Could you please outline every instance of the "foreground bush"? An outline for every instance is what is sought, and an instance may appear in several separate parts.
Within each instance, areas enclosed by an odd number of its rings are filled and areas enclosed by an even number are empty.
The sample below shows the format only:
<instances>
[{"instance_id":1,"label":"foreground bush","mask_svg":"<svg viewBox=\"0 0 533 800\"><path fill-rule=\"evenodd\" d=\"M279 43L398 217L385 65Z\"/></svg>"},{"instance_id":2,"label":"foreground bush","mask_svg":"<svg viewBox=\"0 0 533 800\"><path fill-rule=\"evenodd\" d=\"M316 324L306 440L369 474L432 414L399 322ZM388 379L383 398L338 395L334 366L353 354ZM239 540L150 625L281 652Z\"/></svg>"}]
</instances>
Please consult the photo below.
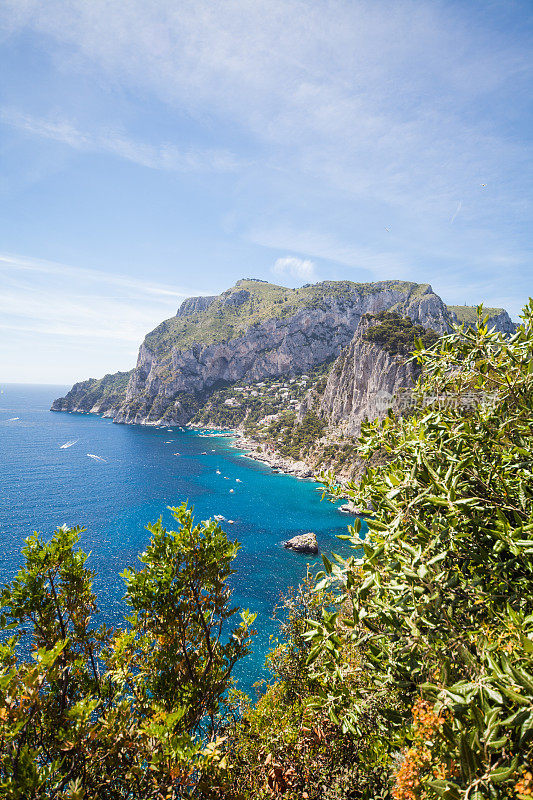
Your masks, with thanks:
<instances>
[{"instance_id":1,"label":"foreground bush","mask_svg":"<svg viewBox=\"0 0 533 800\"><path fill-rule=\"evenodd\" d=\"M223 797L229 800L281 797L291 800L334 800L338 798L367 796L377 799L387 796L389 754L393 746L390 740L377 735L375 703L369 703L360 719L363 735L355 738L351 732L341 730L338 720L332 720L322 702L321 687L308 667L311 646L306 635L310 621L316 622L329 617L338 600L333 594L317 590L313 578L309 575L304 583L281 600L276 613L281 623L281 641L270 651L267 662L272 674L272 681L254 706L245 697L236 723L227 725L225 742L227 766ZM337 668L345 674L353 689L364 677L359 670L360 660L355 648L345 640L339 654ZM320 692L320 702L316 702L316 692ZM323 661L324 653L316 661Z\"/></svg>"},{"instance_id":2,"label":"foreground bush","mask_svg":"<svg viewBox=\"0 0 533 800\"><path fill-rule=\"evenodd\" d=\"M243 611L237 625L226 582L238 549L213 520L196 526L189 510L184 506L172 510L180 526L178 531L167 531L160 521L150 527L151 541L140 558L142 568L125 572L126 598L132 613L117 631L90 626L97 607L92 587L93 573L85 567L86 555L76 548L81 529L59 528L48 543L35 534L27 540L23 553L26 564L2 593L2 627L10 633L0 647L0 796L14 800L45 798L61 800L171 798L201 795L202 776L209 768L212 785L220 756L215 725L235 664L248 650L252 616Z\"/></svg>"},{"instance_id":3,"label":"foreground bush","mask_svg":"<svg viewBox=\"0 0 533 800\"><path fill-rule=\"evenodd\" d=\"M402 419L390 418L365 426L361 443L365 456L380 453L382 465L368 470L359 485L351 485L348 495L356 505L376 509L368 521L370 536L360 541L356 525L348 537L357 553L350 559L326 560L319 588L337 580L344 586L340 610L310 624L312 675L321 687L315 703L344 731L358 737L364 734L361 721L370 702L376 704L376 733L398 745L396 762L391 760L391 792L397 800L440 797L452 800L478 800L482 798L530 797L533 790L533 496L533 307L531 303L524 311L524 325L509 340L481 325L445 336L435 349L418 353L425 377L417 389L418 408ZM357 650L364 679L358 682L341 669L346 646ZM329 474L322 476L334 497L347 495ZM397 711L402 705L412 708L408 717ZM388 696L397 696L394 705L387 703Z\"/></svg>"}]
</instances>

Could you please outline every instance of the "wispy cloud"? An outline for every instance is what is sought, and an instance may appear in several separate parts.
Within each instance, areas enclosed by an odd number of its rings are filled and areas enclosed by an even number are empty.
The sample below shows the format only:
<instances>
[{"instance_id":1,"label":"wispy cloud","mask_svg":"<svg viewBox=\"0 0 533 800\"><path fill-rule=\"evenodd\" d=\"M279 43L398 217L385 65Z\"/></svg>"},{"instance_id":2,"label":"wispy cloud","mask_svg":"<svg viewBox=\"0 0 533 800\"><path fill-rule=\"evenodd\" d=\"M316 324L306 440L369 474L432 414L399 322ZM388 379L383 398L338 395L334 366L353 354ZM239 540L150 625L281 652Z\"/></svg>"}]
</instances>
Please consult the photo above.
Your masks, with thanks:
<instances>
[{"instance_id":1,"label":"wispy cloud","mask_svg":"<svg viewBox=\"0 0 533 800\"><path fill-rule=\"evenodd\" d=\"M314 258L334 262L348 267L354 270L356 279L387 279L395 277L409 279L410 270L405 260L399 255L391 251L373 249L355 246L330 236L313 231L291 228L287 226L282 228L260 229L252 230L249 234L249 239L257 244L276 250L288 250L301 253ZM311 260L294 257L277 259L282 262L291 261L307 264L313 264Z\"/></svg>"},{"instance_id":2,"label":"wispy cloud","mask_svg":"<svg viewBox=\"0 0 533 800\"><path fill-rule=\"evenodd\" d=\"M311 281L317 279L314 261L307 259L303 259L295 257L286 256L276 260L272 268L273 273L279 275L288 275L295 278Z\"/></svg>"},{"instance_id":3,"label":"wispy cloud","mask_svg":"<svg viewBox=\"0 0 533 800\"><path fill-rule=\"evenodd\" d=\"M220 149L203 149L195 147L181 149L171 143L166 143L156 146L131 139L123 132L111 129L98 130L94 132L82 131L69 121L59 118L52 119L35 117L13 109L4 109L0 114L0 121L28 135L54 140L78 151L107 153L142 166L152 169L175 172L200 172L204 171L225 172L232 172L243 163L230 152Z\"/></svg>"},{"instance_id":4,"label":"wispy cloud","mask_svg":"<svg viewBox=\"0 0 533 800\"><path fill-rule=\"evenodd\" d=\"M120 287L142 294L167 296L175 298L183 298L195 294L209 294L181 287L172 287L167 285L136 279L126 275L72 266L56 262L10 254L0 253L0 271L7 273L35 272L53 276L98 284L101 288L106 285Z\"/></svg>"},{"instance_id":5,"label":"wispy cloud","mask_svg":"<svg viewBox=\"0 0 533 800\"><path fill-rule=\"evenodd\" d=\"M482 299L485 285L492 298L515 286L515 307L526 294L530 245L530 190L527 103L532 66L526 28L516 24L530 12L527 1L489 3L481 16L474 5L417 0L235 0L215 4L210 0L141 0L94 2L75 0L4 0L0 13L10 34L30 33L53 63L53 74L67 71L100 88L101 119L122 119L108 98L128 96L143 123L152 107L171 109L164 123L166 145L157 143L157 129L146 143L128 131L128 124L109 127L96 119L88 131L75 113L63 112L55 96L48 97L49 115L8 112L5 121L21 132L62 142L81 152L105 152L157 170L229 172L219 215L238 218L243 239L274 251L271 256L319 261L320 272L348 267L359 280L399 277L467 288L464 274L468 273L470 300ZM208 135L199 140L224 142L222 149L182 148L168 136L175 114ZM502 265L490 260L493 253L501 253ZM253 176L242 174L252 160Z\"/></svg>"},{"instance_id":6,"label":"wispy cloud","mask_svg":"<svg viewBox=\"0 0 533 800\"><path fill-rule=\"evenodd\" d=\"M454 213L451 218L450 223L453 224L462 207L462 201L459 201L456 209Z\"/></svg>"},{"instance_id":7,"label":"wispy cloud","mask_svg":"<svg viewBox=\"0 0 533 800\"><path fill-rule=\"evenodd\" d=\"M176 313L177 306L183 297L203 293L130 278L126 276L35 259L0 254L0 273L2 284L0 299L1 326L5 330L95 340L97 348L102 348L101 340L105 338L111 348L119 341L140 343L146 334L164 319Z\"/></svg>"},{"instance_id":8,"label":"wispy cloud","mask_svg":"<svg viewBox=\"0 0 533 800\"><path fill-rule=\"evenodd\" d=\"M9 26L19 29L25 25L66 45L70 69L96 69L109 80L146 91L200 119L215 116L241 126L271 148L275 165L314 176L351 195L372 197L415 211L448 202L459 180L467 186L501 174L504 163L527 155L517 142L504 141L494 130L492 113L479 113L474 125L469 106L504 88L510 99L526 85L530 59L526 48L513 41L498 40L482 24L468 25L467 13L450 13L444 4L421 0L386 0L382 3L362 0L307 3L302 0L234 0L221 4L203 0L183 0L178 7L170 0L88 3L83 0L48 0L45 8L39 0L6 0L3 10ZM103 132L89 136L66 123L20 118L20 124L41 135L55 137L75 147L103 149L156 168L189 169L209 164L225 170L235 165L234 157L226 153L182 153L170 145L155 149L129 140L123 133Z\"/></svg>"}]
</instances>

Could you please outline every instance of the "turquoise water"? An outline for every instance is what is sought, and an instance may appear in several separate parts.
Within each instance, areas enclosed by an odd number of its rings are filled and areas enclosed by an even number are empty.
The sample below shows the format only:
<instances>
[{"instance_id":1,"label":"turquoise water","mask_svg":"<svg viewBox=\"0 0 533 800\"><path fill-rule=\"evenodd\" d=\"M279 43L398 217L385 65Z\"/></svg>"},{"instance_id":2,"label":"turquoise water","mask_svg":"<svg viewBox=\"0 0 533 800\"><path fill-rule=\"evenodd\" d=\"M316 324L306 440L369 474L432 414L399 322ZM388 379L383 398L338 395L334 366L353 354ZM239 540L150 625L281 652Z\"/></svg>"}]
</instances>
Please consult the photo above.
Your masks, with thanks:
<instances>
[{"instance_id":1,"label":"turquoise water","mask_svg":"<svg viewBox=\"0 0 533 800\"><path fill-rule=\"evenodd\" d=\"M232 447L228 437L204 437L197 432L118 425L95 415L49 412L51 400L65 393L67 387L4 385L0 387L0 581L9 580L20 566L22 539L35 529L48 536L59 524L83 525L86 529L81 538L81 547L90 554L89 566L97 572L96 586L102 618L109 624L118 623L124 611L123 586L119 573L126 567L135 565L150 536L144 526L162 516L169 527L174 523L166 507L188 501L199 521L220 514L235 524L221 523L229 536L243 545L235 564L237 572L233 579L234 602L257 613L257 635L252 653L238 671L244 689L264 675L263 664L270 637L277 634L277 623L270 618L280 593L297 584L306 573L307 564L319 566L322 560L293 553L282 548L282 541L300 532L315 531L322 550L342 552L343 546L335 536L346 531L348 519L316 492L317 484L274 473L266 466L242 457L242 452ZM59 446L71 440L79 440L66 450ZM88 452L106 460L99 462L87 456Z\"/></svg>"}]
</instances>

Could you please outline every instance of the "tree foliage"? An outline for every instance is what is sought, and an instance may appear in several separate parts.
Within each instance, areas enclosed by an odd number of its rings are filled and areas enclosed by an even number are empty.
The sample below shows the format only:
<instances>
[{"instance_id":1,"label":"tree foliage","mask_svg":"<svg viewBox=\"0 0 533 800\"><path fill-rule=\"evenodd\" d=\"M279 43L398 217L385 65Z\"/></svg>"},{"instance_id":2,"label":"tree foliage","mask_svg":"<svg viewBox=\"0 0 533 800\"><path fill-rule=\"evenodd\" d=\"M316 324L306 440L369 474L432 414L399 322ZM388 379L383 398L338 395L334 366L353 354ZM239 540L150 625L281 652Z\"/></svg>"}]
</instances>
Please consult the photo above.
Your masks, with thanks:
<instances>
[{"instance_id":1,"label":"tree foliage","mask_svg":"<svg viewBox=\"0 0 533 800\"><path fill-rule=\"evenodd\" d=\"M438 339L438 334L431 329L426 329L421 325L414 323L409 317L402 317L399 313L390 311L382 311L375 316L375 323L367 327L363 335L364 340L376 343L392 355L408 355L415 349L418 339L424 348L431 348Z\"/></svg>"},{"instance_id":2,"label":"tree foliage","mask_svg":"<svg viewBox=\"0 0 533 800\"><path fill-rule=\"evenodd\" d=\"M438 348L416 354L425 374L417 388L418 409L405 418L365 424L360 443L367 458L378 451L383 457L381 465L369 468L359 484L351 484L348 495L356 506L375 509L368 521L370 535L360 540L356 524L347 537L356 551L352 558L327 561L318 586L339 580L343 588L339 610L310 625L311 662L316 659L315 677L321 687L316 701L342 729L360 737L365 708L376 699L385 701L376 717L376 731L398 743L399 764L391 760L391 790L397 800L440 797L453 800L531 796L533 754L533 462L533 306L531 302L524 312L524 324L510 339L489 330L480 315L478 328L460 328L442 339ZM356 685L339 669L347 643L358 651L366 681ZM347 495L330 474L322 476L333 496ZM385 699L398 691L400 704L388 704ZM408 716L401 712L401 706L412 708Z\"/></svg>"},{"instance_id":3,"label":"tree foliage","mask_svg":"<svg viewBox=\"0 0 533 800\"><path fill-rule=\"evenodd\" d=\"M358 485L338 486L331 472L321 476L332 499L347 496L356 507L373 509L368 518L369 533L363 540L359 523L345 535L354 552L349 558L323 556L324 570L282 600L281 637L268 657L273 678L255 704L231 688L231 669L248 648L252 616L231 607L227 583L237 548L212 521L196 526L187 508L173 509L180 529L168 532L160 521L150 527L151 539L138 569L123 573L131 614L116 632L92 626L96 603L85 555L76 549L80 529L60 528L48 543L35 534L26 541L24 567L2 593L4 638L0 647L0 794L12 800L104 798L111 800L194 797L233 800L277 798L312 800L531 800L533 788L533 301L524 309L523 324L511 338L489 331L480 311L478 328L460 327L429 349L415 351L422 373L408 414L364 425L359 449L370 465ZM302 433L315 437L318 421L310 415Z\"/></svg>"},{"instance_id":4,"label":"tree foliage","mask_svg":"<svg viewBox=\"0 0 533 800\"><path fill-rule=\"evenodd\" d=\"M215 771L220 755L214 722L231 682L232 667L248 651L252 615L232 608L227 581L239 544L230 542L214 520L195 526L191 511L184 506L172 510L179 525L178 531L167 531L160 520L149 528L152 538L141 558L141 568L124 572L127 602L132 612L117 631L91 625L97 606L92 588L93 574L86 566L87 555L75 549L82 529L59 528L48 543L35 533L26 540L23 567L2 593L2 624L7 636L0 647L0 794L11 800L105 798L109 800L185 797L200 790L202 777L208 767Z\"/></svg>"}]
</instances>

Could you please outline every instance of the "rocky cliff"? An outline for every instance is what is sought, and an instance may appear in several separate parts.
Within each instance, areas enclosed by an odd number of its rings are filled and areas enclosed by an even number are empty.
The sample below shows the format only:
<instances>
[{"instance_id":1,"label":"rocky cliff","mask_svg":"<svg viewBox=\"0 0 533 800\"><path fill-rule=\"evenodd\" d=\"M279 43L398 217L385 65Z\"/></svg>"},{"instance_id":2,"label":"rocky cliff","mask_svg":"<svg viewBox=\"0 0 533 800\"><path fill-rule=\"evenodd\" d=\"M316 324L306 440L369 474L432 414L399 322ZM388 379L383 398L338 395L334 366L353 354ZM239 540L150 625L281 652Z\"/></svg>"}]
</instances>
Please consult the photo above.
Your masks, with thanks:
<instances>
[{"instance_id":1,"label":"rocky cliff","mask_svg":"<svg viewBox=\"0 0 533 800\"><path fill-rule=\"evenodd\" d=\"M372 318L366 318L361 323L352 341L335 362L329 374L324 392L318 406L318 413L332 425L337 427L347 435L357 438L361 430L361 424L365 418L371 420L383 418L393 405L393 399L401 390L413 387L420 373L417 364L408 360L405 353L392 353L385 345L366 339L366 333L373 324Z\"/></svg>"},{"instance_id":2,"label":"rocky cliff","mask_svg":"<svg viewBox=\"0 0 533 800\"><path fill-rule=\"evenodd\" d=\"M181 317L185 317L191 314L203 311L209 307L216 298L216 296L200 296L198 297L194 297L186 298L182 303L178 311L176 316Z\"/></svg>"},{"instance_id":3,"label":"rocky cliff","mask_svg":"<svg viewBox=\"0 0 533 800\"><path fill-rule=\"evenodd\" d=\"M447 307L429 285L395 281L361 284L344 281L330 281L291 289L252 279L244 279L219 296L191 298L184 301L176 315L163 323L147 335L140 349L136 367L132 372L76 384L66 396L55 401L52 410L96 411L124 423L157 424L183 424L189 421L214 391L239 381L249 382L301 374L337 357L343 348L350 343L363 315L392 309L416 322L442 333L447 330L451 317Z\"/></svg>"},{"instance_id":4,"label":"rocky cliff","mask_svg":"<svg viewBox=\"0 0 533 800\"><path fill-rule=\"evenodd\" d=\"M128 384L133 372L131 369L129 372L121 372L106 375L100 379L89 379L75 384L69 392L66 397L55 400L52 406L52 411L75 411L97 413L107 416L113 415L116 409L123 402Z\"/></svg>"}]
</instances>

